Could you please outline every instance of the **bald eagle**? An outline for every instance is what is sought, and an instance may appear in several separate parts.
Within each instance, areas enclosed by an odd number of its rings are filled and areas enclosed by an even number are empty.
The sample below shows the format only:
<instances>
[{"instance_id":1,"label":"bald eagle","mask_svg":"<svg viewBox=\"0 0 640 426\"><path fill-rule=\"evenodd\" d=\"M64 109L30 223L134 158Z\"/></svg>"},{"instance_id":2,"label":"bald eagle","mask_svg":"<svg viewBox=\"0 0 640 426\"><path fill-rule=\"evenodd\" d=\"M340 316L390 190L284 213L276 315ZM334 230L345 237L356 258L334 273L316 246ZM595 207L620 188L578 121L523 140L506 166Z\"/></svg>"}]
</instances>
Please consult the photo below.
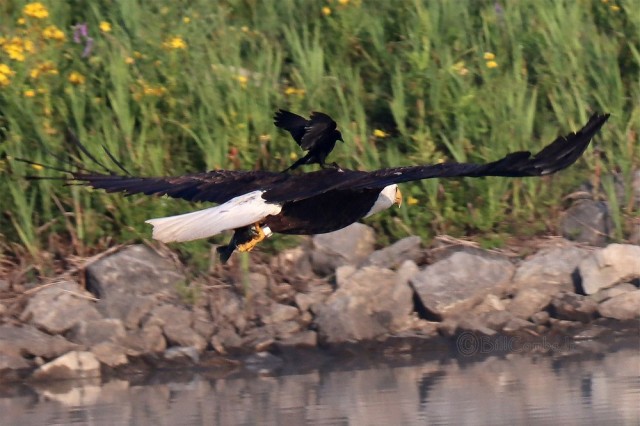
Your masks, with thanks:
<instances>
[{"instance_id":1,"label":"bald eagle","mask_svg":"<svg viewBox=\"0 0 640 426\"><path fill-rule=\"evenodd\" d=\"M309 121L303 117L285 110L280 109L274 116L274 124L278 127L288 131L296 142L303 150L308 151L306 155L298 160L284 171L294 170L302 165L316 163L325 168L325 160L329 153L334 149L336 141L343 141L341 132L337 130L337 124L329 115L319 112L312 112ZM338 168L337 164L333 162L332 167Z\"/></svg>"},{"instance_id":2,"label":"bald eagle","mask_svg":"<svg viewBox=\"0 0 640 426\"><path fill-rule=\"evenodd\" d=\"M227 230L235 230L234 235L229 245L218 248L222 261L226 261L234 250L249 251L272 233L295 234L316 234L336 231L366 217L402 202L402 196L397 184L421 179L438 178L497 176L506 177L542 176L554 173L571 165L582 155L594 135L608 119L609 114L594 114L583 128L564 137L559 137L534 155L527 151L513 152L496 161L484 164L464 163L450 163L386 168L370 172L344 169L328 168L300 175L263 171L243 171L217 170L171 177L139 177L90 171L80 166L77 171L56 168L21 159L25 162L69 173L63 179L70 183L78 183L111 192L124 192L128 194L162 195L197 202L212 202L220 205L185 214L147 220L153 227L152 237L165 243L190 241L210 237ZM98 164L102 165L80 145L82 151ZM128 174L117 160L108 153L117 166Z\"/></svg>"}]
</instances>

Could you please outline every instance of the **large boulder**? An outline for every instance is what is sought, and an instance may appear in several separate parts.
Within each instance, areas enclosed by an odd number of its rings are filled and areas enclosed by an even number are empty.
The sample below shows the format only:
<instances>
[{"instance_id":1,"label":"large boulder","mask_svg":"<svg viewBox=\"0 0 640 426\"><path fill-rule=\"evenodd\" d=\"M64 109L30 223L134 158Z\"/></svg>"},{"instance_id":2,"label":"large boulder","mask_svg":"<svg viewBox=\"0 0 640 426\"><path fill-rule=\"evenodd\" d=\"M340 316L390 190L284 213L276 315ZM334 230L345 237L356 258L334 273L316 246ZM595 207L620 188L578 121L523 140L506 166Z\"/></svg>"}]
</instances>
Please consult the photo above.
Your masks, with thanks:
<instances>
[{"instance_id":1,"label":"large boulder","mask_svg":"<svg viewBox=\"0 0 640 426\"><path fill-rule=\"evenodd\" d=\"M16 356L22 356L41 357L45 359L51 359L80 347L79 345L70 342L61 336L53 336L46 334L32 326L26 325L21 327L17 327L10 325L0 325L0 354Z\"/></svg>"},{"instance_id":2,"label":"large boulder","mask_svg":"<svg viewBox=\"0 0 640 426\"><path fill-rule=\"evenodd\" d=\"M640 318L640 290L636 290L634 291L620 294L605 301L599 304L598 311L601 316L621 320L630 320Z\"/></svg>"},{"instance_id":3,"label":"large boulder","mask_svg":"<svg viewBox=\"0 0 640 426\"><path fill-rule=\"evenodd\" d=\"M563 237L575 241L597 246L601 246L605 244L611 233L613 226L611 217L608 206L606 202L587 199L583 199L578 201L565 212L560 224L560 229Z\"/></svg>"},{"instance_id":4,"label":"large boulder","mask_svg":"<svg viewBox=\"0 0 640 426\"><path fill-rule=\"evenodd\" d=\"M585 257L589 255L589 251L571 244L562 244L562 246L543 249L530 257L521 262L517 268L513 278L514 285L518 288L545 285L552 285L557 286L558 291L563 290L572 291L574 288L574 274L579 264Z\"/></svg>"},{"instance_id":5,"label":"large boulder","mask_svg":"<svg viewBox=\"0 0 640 426\"><path fill-rule=\"evenodd\" d=\"M154 324L160 326L169 343L176 346L193 347L202 352L207 346L207 340L198 333L192 328L193 322L193 313L183 308L174 305L164 304L157 307L151 312L150 317L146 324Z\"/></svg>"},{"instance_id":6,"label":"large boulder","mask_svg":"<svg viewBox=\"0 0 640 426\"><path fill-rule=\"evenodd\" d=\"M385 248L375 251L364 260L363 266L371 265L383 268L395 269L408 259L415 262L419 261L422 255L421 244L421 239L417 236L411 236L402 239Z\"/></svg>"},{"instance_id":7,"label":"large boulder","mask_svg":"<svg viewBox=\"0 0 640 426\"><path fill-rule=\"evenodd\" d=\"M186 279L185 275L176 268L174 262L161 256L145 245L133 245L91 264L87 269L87 289L97 297L101 299L108 299L112 296L119 294L130 295L151 295L158 298L177 297L176 286L185 283Z\"/></svg>"},{"instance_id":8,"label":"large boulder","mask_svg":"<svg viewBox=\"0 0 640 426\"><path fill-rule=\"evenodd\" d=\"M361 262L374 251L375 237L373 229L366 225L359 223L355 223L340 230L334 232L316 235L313 238L313 249L311 257L313 270L319 275L324 276L333 274L336 268L342 265L349 264L358 264Z\"/></svg>"},{"instance_id":9,"label":"large boulder","mask_svg":"<svg viewBox=\"0 0 640 426\"><path fill-rule=\"evenodd\" d=\"M37 292L29 299L25 308L20 317L21 321L31 323L50 334L63 334L79 323L102 318L95 305L92 295L80 287L77 283L70 281L63 281L54 284Z\"/></svg>"},{"instance_id":10,"label":"large boulder","mask_svg":"<svg viewBox=\"0 0 640 426\"><path fill-rule=\"evenodd\" d=\"M480 302L488 294L503 293L512 278L515 268L509 260L490 256L472 254L463 251L455 253L449 257L427 267L411 278L410 282L425 308L433 315L444 318L452 315L456 315Z\"/></svg>"},{"instance_id":11,"label":"large boulder","mask_svg":"<svg viewBox=\"0 0 640 426\"><path fill-rule=\"evenodd\" d=\"M593 294L604 288L610 287L621 282L629 281L640 278L640 246L625 244L610 244L610 245L593 253L579 263L579 272L582 282L582 288L586 294Z\"/></svg>"},{"instance_id":12,"label":"large boulder","mask_svg":"<svg viewBox=\"0 0 640 426\"><path fill-rule=\"evenodd\" d=\"M78 379L96 377L100 377L100 364L97 358L91 352L81 351L73 351L59 357L54 360L39 367L31 376L35 379L41 380L58 379Z\"/></svg>"},{"instance_id":13,"label":"large boulder","mask_svg":"<svg viewBox=\"0 0 640 426\"><path fill-rule=\"evenodd\" d=\"M400 279L397 274L390 270L372 266L368 266L354 272L339 283L339 288L322 304L313 305L312 308L316 315L315 321L320 339L328 343L334 343L357 340L369 340L385 334L398 331L405 327L409 319L409 315L413 309L412 292L407 282Z\"/></svg>"}]
</instances>

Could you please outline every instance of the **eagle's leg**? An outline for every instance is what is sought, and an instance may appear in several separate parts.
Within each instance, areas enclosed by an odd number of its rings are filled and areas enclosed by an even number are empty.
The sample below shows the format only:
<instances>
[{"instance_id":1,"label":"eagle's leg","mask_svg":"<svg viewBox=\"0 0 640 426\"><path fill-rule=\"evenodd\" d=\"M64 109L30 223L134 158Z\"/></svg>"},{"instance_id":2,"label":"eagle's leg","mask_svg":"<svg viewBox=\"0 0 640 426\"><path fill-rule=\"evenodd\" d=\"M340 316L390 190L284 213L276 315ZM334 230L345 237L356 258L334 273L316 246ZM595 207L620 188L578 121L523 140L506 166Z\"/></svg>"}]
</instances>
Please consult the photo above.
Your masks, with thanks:
<instances>
[{"instance_id":1,"label":"eagle's leg","mask_svg":"<svg viewBox=\"0 0 640 426\"><path fill-rule=\"evenodd\" d=\"M249 230L253 234L253 238L249 241L237 245L237 249L241 252L246 252L250 251L259 243L269 236L272 233L268 227L262 228L259 223L255 223L253 227Z\"/></svg>"}]
</instances>

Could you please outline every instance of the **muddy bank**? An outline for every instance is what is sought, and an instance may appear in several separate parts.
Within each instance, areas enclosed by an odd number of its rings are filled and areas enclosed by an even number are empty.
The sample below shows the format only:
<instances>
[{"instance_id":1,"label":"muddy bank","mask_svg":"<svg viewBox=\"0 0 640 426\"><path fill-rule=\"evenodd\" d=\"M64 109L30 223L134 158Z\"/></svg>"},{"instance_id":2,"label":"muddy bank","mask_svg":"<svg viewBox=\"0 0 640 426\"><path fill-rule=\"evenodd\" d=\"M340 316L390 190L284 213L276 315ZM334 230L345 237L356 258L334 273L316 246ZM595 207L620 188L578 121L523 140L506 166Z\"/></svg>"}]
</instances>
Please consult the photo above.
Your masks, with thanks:
<instances>
[{"instance_id":1,"label":"muddy bank","mask_svg":"<svg viewBox=\"0 0 640 426\"><path fill-rule=\"evenodd\" d=\"M210 277L193 279L178 261L145 245L130 246L94 261L78 277L64 277L44 285L16 286L0 281L0 380L82 378L167 367L184 366L218 367L223 370L241 365L268 370L283 365L291 354L347 353L360 351L409 353L448 347L465 356L486 351L568 353L606 351L607 339L637 335L640 310L640 246L621 244L593 248L556 237L538 242L535 252L526 256L516 251L489 252L459 241L443 240L426 249L418 237L407 237L386 248L375 250L373 229L358 223L335 233L316 236L297 248L284 251L267 261L242 268L239 262L215 267Z\"/></svg>"}]
</instances>

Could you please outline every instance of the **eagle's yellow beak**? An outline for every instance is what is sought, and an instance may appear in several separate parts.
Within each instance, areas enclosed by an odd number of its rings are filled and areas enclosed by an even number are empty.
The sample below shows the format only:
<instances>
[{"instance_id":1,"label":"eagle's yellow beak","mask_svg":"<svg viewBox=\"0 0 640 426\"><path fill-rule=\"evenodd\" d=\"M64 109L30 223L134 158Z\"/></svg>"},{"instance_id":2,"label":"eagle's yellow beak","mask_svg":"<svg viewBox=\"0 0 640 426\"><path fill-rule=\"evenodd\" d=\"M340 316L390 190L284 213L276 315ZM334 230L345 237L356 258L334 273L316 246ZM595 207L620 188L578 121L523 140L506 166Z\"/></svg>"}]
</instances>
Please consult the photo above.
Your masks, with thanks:
<instances>
[{"instance_id":1,"label":"eagle's yellow beak","mask_svg":"<svg viewBox=\"0 0 640 426\"><path fill-rule=\"evenodd\" d=\"M398 205L399 209L401 207L403 199L402 196L402 194L399 188L397 186L395 196L394 203Z\"/></svg>"}]
</instances>

